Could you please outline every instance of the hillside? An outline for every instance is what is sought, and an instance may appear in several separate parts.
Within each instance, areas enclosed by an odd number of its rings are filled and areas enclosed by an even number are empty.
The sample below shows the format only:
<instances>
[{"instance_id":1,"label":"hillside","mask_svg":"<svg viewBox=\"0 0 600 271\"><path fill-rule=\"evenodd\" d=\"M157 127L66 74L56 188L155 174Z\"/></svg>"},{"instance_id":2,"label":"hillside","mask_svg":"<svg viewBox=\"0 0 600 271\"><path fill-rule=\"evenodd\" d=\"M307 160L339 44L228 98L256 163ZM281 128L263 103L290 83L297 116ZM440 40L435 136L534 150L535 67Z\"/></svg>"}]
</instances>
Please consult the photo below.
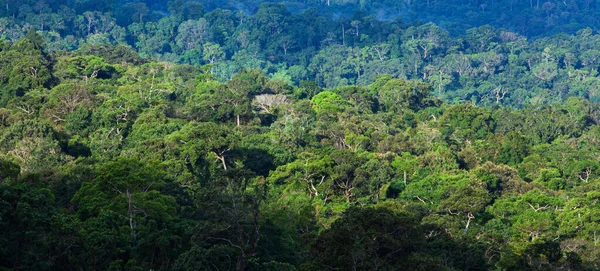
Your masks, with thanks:
<instances>
[{"instance_id":1,"label":"hillside","mask_svg":"<svg viewBox=\"0 0 600 271\"><path fill-rule=\"evenodd\" d=\"M531 3L532 8L524 1L512 4L501 1L490 3L483 10L474 3L462 4L458 1L430 2L429 7L416 3L403 7L420 11L404 13L395 9L396 2L363 1L359 3L331 1L329 6L325 1L275 3L250 1L208 1L106 2L89 0L75 2L67 6L57 2L26 2L18 9L10 0L0 14L0 38L14 43L23 38L30 29L35 29L45 38L45 52L75 51L98 45L109 45L132 48L146 59L195 65L213 64L212 71L220 82L228 81L239 69L260 69L270 77L280 79L297 86L303 81L314 81L321 87L330 88L353 85L368 86L379 76L389 74L399 78L423 81L433 85L436 98L451 103L470 101L479 106L490 107L496 104L520 108L526 105L561 103L574 96L598 102L599 37L595 22L579 22L593 17L597 9L590 3ZM380 17L377 11L382 7L399 18ZM500 16L498 10L514 12L513 16ZM542 12L547 5L555 5L550 11ZM456 12L452 16L443 14L443 10ZM543 28L535 25L538 19L543 21ZM533 28L522 28L514 25L526 25Z\"/></svg>"},{"instance_id":2,"label":"hillside","mask_svg":"<svg viewBox=\"0 0 600 271\"><path fill-rule=\"evenodd\" d=\"M571 98L561 105L527 106L520 110L503 108L485 109L469 103L454 105L441 102L434 96L435 88L426 83L383 76L370 85L324 89L308 81L296 87L283 80L267 78L260 70L242 70L225 82L216 81L208 66L203 67L146 61L124 48L88 47L85 52L46 54L35 31L26 38L2 47L1 60L18 53L5 80L15 96L2 96L6 106L0 109L0 264L3 269L50 270L149 270L326 270L330 267L361 270L547 270L553 268L577 270L596 269L599 262L596 246L597 228L600 133L600 106L579 98Z\"/></svg>"},{"instance_id":3,"label":"hillside","mask_svg":"<svg viewBox=\"0 0 600 271\"><path fill-rule=\"evenodd\" d=\"M600 103L600 40L597 2L584 0L560 1L474 1L308 0L280 2L245 1L0 0L0 270L419 270L600 270Z\"/></svg>"}]
</instances>

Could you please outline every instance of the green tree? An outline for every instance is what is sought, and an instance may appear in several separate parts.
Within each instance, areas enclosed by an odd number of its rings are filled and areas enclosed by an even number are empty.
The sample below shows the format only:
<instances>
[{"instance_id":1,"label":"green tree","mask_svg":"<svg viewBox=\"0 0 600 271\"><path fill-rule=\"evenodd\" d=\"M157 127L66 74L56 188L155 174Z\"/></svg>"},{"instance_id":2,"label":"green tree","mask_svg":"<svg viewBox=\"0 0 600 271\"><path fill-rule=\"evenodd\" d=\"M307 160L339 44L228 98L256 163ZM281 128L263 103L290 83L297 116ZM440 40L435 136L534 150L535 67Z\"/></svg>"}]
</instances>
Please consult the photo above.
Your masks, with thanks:
<instances>
[{"instance_id":1,"label":"green tree","mask_svg":"<svg viewBox=\"0 0 600 271\"><path fill-rule=\"evenodd\" d=\"M344 110L344 108L350 104L336 93L329 91L323 91L314 96L311 100L311 104L314 111L318 114L324 114L328 115L335 114Z\"/></svg>"},{"instance_id":2,"label":"green tree","mask_svg":"<svg viewBox=\"0 0 600 271\"><path fill-rule=\"evenodd\" d=\"M172 242L178 238L172 234L166 235L162 241L160 232L164 230L175 231L172 223L176 218L176 203L174 198L161 192L165 185L162 174L156 164L143 164L136 159L126 158L119 158L118 160L107 162L98 166L96 172L96 176L92 181L84 182L72 201L78 204L77 215L82 221L86 236L84 243L89 264L98 268L118 266L122 268L128 265L135 265L137 261L143 262L144 248L152 244L155 248L146 248L158 254L162 258L151 264L160 266L168 259L170 246L161 245L161 241ZM97 246L101 244L111 247L112 251ZM104 258L95 258L102 254Z\"/></svg>"},{"instance_id":3,"label":"green tree","mask_svg":"<svg viewBox=\"0 0 600 271\"><path fill-rule=\"evenodd\" d=\"M333 266L349 270L376 270L382 268L410 268L432 264L420 262L419 258L423 248L425 239L422 230L414 217L402 212L397 213L383 208L349 208L340 219L333 223L332 228L321 233L312 250L314 268L325 268Z\"/></svg>"}]
</instances>

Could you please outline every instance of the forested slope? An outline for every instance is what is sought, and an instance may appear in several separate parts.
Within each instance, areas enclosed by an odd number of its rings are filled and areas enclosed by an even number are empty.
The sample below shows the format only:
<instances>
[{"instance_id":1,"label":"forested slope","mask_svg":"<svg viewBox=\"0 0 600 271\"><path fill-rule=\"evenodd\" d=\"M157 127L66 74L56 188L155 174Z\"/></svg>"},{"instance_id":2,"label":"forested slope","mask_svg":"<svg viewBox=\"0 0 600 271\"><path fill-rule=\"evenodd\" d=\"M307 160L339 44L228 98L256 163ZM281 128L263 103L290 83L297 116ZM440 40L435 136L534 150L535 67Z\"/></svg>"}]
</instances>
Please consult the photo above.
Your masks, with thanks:
<instances>
[{"instance_id":1,"label":"forested slope","mask_svg":"<svg viewBox=\"0 0 600 271\"><path fill-rule=\"evenodd\" d=\"M295 1L280 3L257 1L147 1L143 2L79 0L65 3L58 1L19 1L5 0L5 9L0 9L0 40L15 42L24 37L30 29L35 28L45 39L47 52L73 51L96 45L110 45L134 48L142 57L154 60L195 65L213 64L212 71L220 82L228 81L238 70L245 68L260 69L270 77L298 86L301 81L314 81L321 87L329 88L352 85L368 86L379 76L387 74L406 79L421 80L434 86L434 96L446 102L455 103L470 101L477 105L489 107L495 104L515 107L562 102L573 96L599 101L598 68L600 64L600 37L597 33L597 5L592 1L490 1Z\"/></svg>"},{"instance_id":2,"label":"forested slope","mask_svg":"<svg viewBox=\"0 0 600 271\"><path fill-rule=\"evenodd\" d=\"M600 119L598 5L593 1L478 1L304 0L279 2L255 1L0 0L0 270L596 270L600 269L600 163Z\"/></svg>"},{"instance_id":3,"label":"forested slope","mask_svg":"<svg viewBox=\"0 0 600 271\"><path fill-rule=\"evenodd\" d=\"M436 87L426 83L383 75L367 86L347 86L324 89L307 80L294 87L285 79L265 76L261 70L241 70L224 82L217 81L210 66L194 66L144 60L125 47L87 46L73 53L47 53L42 37L33 30L23 39L0 46L2 99L0 111L0 270L328 270L334 267L344 270L592 270L599 269L599 197L600 106L581 98L570 98L562 105L526 105L522 110L499 107L488 109L468 103L453 105L439 101Z\"/></svg>"}]
</instances>

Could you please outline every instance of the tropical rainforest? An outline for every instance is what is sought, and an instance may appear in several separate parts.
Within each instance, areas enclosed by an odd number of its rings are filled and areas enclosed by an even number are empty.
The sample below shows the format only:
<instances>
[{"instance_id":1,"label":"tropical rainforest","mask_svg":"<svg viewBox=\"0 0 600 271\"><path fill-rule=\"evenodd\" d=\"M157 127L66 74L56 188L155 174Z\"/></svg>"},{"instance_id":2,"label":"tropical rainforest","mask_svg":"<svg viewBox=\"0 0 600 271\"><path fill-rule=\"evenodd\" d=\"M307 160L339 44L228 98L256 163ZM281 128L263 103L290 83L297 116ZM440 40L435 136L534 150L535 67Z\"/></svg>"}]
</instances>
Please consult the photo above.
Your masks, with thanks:
<instances>
[{"instance_id":1,"label":"tropical rainforest","mask_svg":"<svg viewBox=\"0 0 600 271\"><path fill-rule=\"evenodd\" d=\"M278 2L246 1L10 0L0 0L0 270L529 270L600 270L600 33L600 4L590 0L466 0L305 0Z\"/></svg>"}]
</instances>

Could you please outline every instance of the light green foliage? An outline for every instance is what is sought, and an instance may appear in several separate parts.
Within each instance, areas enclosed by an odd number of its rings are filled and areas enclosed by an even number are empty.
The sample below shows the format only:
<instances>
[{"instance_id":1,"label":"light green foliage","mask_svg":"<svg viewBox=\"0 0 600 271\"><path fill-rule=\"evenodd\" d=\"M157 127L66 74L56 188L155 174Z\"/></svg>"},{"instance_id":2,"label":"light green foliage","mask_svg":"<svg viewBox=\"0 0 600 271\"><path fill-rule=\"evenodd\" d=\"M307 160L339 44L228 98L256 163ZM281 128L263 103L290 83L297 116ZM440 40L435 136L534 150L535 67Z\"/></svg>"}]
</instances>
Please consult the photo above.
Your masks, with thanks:
<instances>
[{"instance_id":1,"label":"light green foliage","mask_svg":"<svg viewBox=\"0 0 600 271\"><path fill-rule=\"evenodd\" d=\"M216 267L242 269L318 268L349 257L357 257L356 266L397 265L397 260L371 259L376 254L384 258L387 252L372 249L410 249L401 263L417 266L440 265L439 254L454 260L450 265L463 268L465 255L483 269L496 265L509 268L525 253L542 264L545 255L562 255L552 240L557 238L566 243L596 243L593 221L598 166L593 162L600 147L596 130L587 128L597 109L595 105L574 99L557 109L550 105L523 110L490 110L470 105L439 105L428 84L384 76L369 87L347 86L325 91L313 83L303 83L300 89L285 83L285 73L269 78L259 70L243 70L224 83L216 81L210 66L198 67L173 65L168 63L108 64L98 57L63 55L54 66L58 82L49 90L40 88L11 99L1 114L2 182L19 182L38 172L58 199L51 212L57 221L40 220L44 227L56 226L56 230L44 234L56 239L32 246L36 253L53 249L50 244L73 253L73 261L47 263L67 266L84 265L102 269L145 268L168 269L165 264L175 258L177 268L187 269ZM535 128L512 120L537 123L528 113L552 111L561 123L540 123ZM266 111L256 109L259 97L285 97L285 101ZM386 227L400 221L407 227L408 239L387 232ZM589 267L599 259L589 248L575 251ZM485 242L501 247L506 256L485 256ZM92 76L96 67L111 73L109 77ZM358 239L339 239L349 231L355 231ZM328 244L304 242L308 240L330 240ZM570 259L566 256L551 256L558 262ZM550 130L547 136L534 131ZM0 241L15 246L6 237ZM83 244L75 249L69 242ZM391 209L370 209L375 205Z\"/></svg>"},{"instance_id":2,"label":"light green foliage","mask_svg":"<svg viewBox=\"0 0 600 271\"><path fill-rule=\"evenodd\" d=\"M0 147L5 157L9 158L21 167L21 171L40 171L47 168L56 167L73 159L65 154L62 149L55 133L52 128L48 126L33 120L26 120L12 125L0 133Z\"/></svg>"},{"instance_id":3,"label":"light green foliage","mask_svg":"<svg viewBox=\"0 0 600 271\"><path fill-rule=\"evenodd\" d=\"M396 157L391 164L394 168L398 170L402 175L403 181L405 185L409 183L408 182L417 171L418 167L418 162L416 157L407 152L403 152L400 156Z\"/></svg>"},{"instance_id":4,"label":"light green foliage","mask_svg":"<svg viewBox=\"0 0 600 271\"><path fill-rule=\"evenodd\" d=\"M329 91L323 91L316 95L311 99L311 104L314 111L318 114L322 114L329 115L337 113L343 111L345 106L349 106L349 103L345 100L339 95L333 92Z\"/></svg>"},{"instance_id":5,"label":"light green foliage","mask_svg":"<svg viewBox=\"0 0 600 271\"><path fill-rule=\"evenodd\" d=\"M260 1L122 1L78 0L66 7L55 1L0 1L0 269L39 270L596 270L600 264L599 191L600 169L600 106L595 103L600 95L598 35L584 25L595 25L594 3L577 0L563 3L506 2L424 1L287 1L283 4ZM435 23L412 22L419 16ZM542 30L577 33L553 35Z\"/></svg>"},{"instance_id":6,"label":"light green foliage","mask_svg":"<svg viewBox=\"0 0 600 271\"><path fill-rule=\"evenodd\" d=\"M430 85L414 81L409 81L385 77L380 77L371 87L378 95L381 103L385 110L393 112L401 112L407 109L415 110L421 108L426 107L430 105L430 98L428 97L432 90Z\"/></svg>"},{"instance_id":7,"label":"light green foliage","mask_svg":"<svg viewBox=\"0 0 600 271\"><path fill-rule=\"evenodd\" d=\"M62 63L58 64L58 68L65 73L59 75L62 80L73 79L79 79L83 81L87 84L89 80L97 78L108 79L112 77L114 72L116 74L115 68L108 64L101 58L91 55L86 56L77 56L72 58L64 59Z\"/></svg>"},{"instance_id":8,"label":"light green foliage","mask_svg":"<svg viewBox=\"0 0 600 271\"><path fill-rule=\"evenodd\" d=\"M0 81L3 86L2 97L4 103L15 96L20 96L32 89L48 86L51 75L48 66L48 61L42 50L42 45L39 40L42 37L37 37L37 34L33 33L30 38L22 39L15 43L7 50L0 51L0 60L3 64L0 73L4 76ZM29 39L35 39L35 42Z\"/></svg>"},{"instance_id":9,"label":"light green foliage","mask_svg":"<svg viewBox=\"0 0 600 271\"><path fill-rule=\"evenodd\" d=\"M56 86L52 89L48 96L48 101L45 105L42 111L42 114L55 123L61 123L69 120L69 116L77 111L81 113L92 107L91 95L89 94L85 85L77 83L67 83Z\"/></svg>"}]
</instances>

